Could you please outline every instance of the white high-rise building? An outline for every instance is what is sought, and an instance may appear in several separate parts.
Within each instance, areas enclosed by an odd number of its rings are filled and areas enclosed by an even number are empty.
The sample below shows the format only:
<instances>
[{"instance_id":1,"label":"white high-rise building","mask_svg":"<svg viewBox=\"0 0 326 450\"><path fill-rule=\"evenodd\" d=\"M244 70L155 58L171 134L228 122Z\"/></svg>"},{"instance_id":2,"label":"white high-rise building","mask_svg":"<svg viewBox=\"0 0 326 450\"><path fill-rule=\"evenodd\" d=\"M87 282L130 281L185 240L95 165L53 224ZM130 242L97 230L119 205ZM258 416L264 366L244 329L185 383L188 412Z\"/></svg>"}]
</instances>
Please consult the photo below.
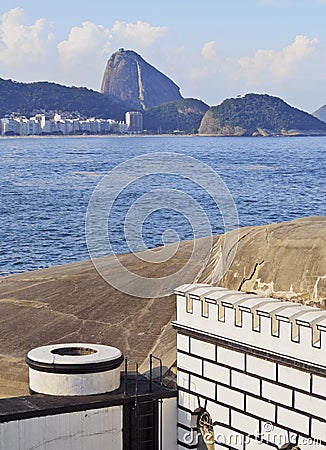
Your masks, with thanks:
<instances>
[{"instance_id":1,"label":"white high-rise building","mask_svg":"<svg viewBox=\"0 0 326 450\"><path fill-rule=\"evenodd\" d=\"M13 118L3 118L1 122L1 134L4 135L14 135L19 134L19 123Z\"/></svg>"},{"instance_id":2,"label":"white high-rise building","mask_svg":"<svg viewBox=\"0 0 326 450\"><path fill-rule=\"evenodd\" d=\"M125 117L126 123L128 127L128 131L132 133L138 133L142 132L143 128L143 116L141 112L137 111L130 111L126 112Z\"/></svg>"}]
</instances>

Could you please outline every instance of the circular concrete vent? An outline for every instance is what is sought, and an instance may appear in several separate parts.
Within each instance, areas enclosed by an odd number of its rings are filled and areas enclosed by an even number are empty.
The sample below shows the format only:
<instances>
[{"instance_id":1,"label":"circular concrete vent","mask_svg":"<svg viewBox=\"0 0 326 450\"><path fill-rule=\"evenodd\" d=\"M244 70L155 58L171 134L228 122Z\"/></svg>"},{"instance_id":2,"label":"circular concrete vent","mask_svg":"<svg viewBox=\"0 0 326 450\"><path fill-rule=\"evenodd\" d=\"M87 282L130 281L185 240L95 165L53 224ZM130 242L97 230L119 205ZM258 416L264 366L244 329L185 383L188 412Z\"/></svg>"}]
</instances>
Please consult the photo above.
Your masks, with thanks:
<instances>
[{"instance_id":1,"label":"circular concrete vent","mask_svg":"<svg viewBox=\"0 0 326 450\"><path fill-rule=\"evenodd\" d=\"M113 347L102 345L77 343L57 344L35 348L27 354L26 361L29 367L30 390L34 393L41 393L51 395L73 396L76 395L90 395L111 392L119 388L120 384L120 366L124 359L123 355L119 349Z\"/></svg>"}]
</instances>

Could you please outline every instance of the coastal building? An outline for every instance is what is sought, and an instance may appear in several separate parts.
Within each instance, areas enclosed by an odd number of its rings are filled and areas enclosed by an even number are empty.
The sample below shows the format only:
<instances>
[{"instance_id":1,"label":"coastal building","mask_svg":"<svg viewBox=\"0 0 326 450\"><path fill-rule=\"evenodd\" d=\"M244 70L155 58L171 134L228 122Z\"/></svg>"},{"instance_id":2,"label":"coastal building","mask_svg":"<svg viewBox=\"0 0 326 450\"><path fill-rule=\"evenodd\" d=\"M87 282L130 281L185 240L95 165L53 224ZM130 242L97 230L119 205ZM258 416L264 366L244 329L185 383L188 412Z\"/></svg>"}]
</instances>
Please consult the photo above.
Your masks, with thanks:
<instances>
[{"instance_id":1,"label":"coastal building","mask_svg":"<svg viewBox=\"0 0 326 450\"><path fill-rule=\"evenodd\" d=\"M149 371L143 375L138 372L138 364L127 360L117 348L93 344L78 343L49 345L31 350L25 359L29 367L31 396L0 400L0 449L29 450L37 448L51 450L73 450L83 448L98 450L183 450L187 449L208 450L326 450L326 311L292 302L263 297L204 284L186 284L176 289L177 317L172 324L177 334L177 373L176 388L164 379L164 362L150 354Z\"/></svg>"},{"instance_id":2,"label":"coastal building","mask_svg":"<svg viewBox=\"0 0 326 450\"><path fill-rule=\"evenodd\" d=\"M31 117L28 122L29 125L28 130L28 135L37 135L41 134L41 125L40 118L35 116L36 117ZM16 118L17 122L20 123L21 118ZM19 129L19 133L18 131L17 134L21 135Z\"/></svg>"},{"instance_id":3,"label":"coastal building","mask_svg":"<svg viewBox=\"0 0 326 450\"><path fill-rule=\"evenodd\" d=\"M29 120L27 118L23 117L19 122L20 127L19 130L19 134L22 135L28 135L29 133Z\"/></svg>"},{"instance_id":4,"label":"coastal building","mask_svg":"<svg viewBox=\"0 0 326 450\"><path fill-rule=\"evenodd\" d=\"M3 118L5 119L1 119L1 134L4 135L14 135L18 134L18 122L13 118Z\"/></svg>"},{"instance_id":5,"label":"coastal building","mask_svg":"<svg viewBox=\"0 0 326 450\"><path fill-rule=\"evenodd\" d=\"M129 133L141 133L143 130L143 116L141 112L139 111L127 111L125 115L125 121L127 125Z\"/></svg>"},{"instance_id":6,"label":"coastal building","mask_svg":"<svg viewBox=\"0 0 326 450\"><path fill-rule=\"evenodd\" d=\"M118 132L122 134L124 134L130 132L128 124L122 121L119 121L118 124Z\"/></svg>"},{"instance_id":7,"label":"coastal building","mask_svg":"<svg viewBox=\"0 0 326 450\"><path fill-rule=\"evenodd\" d=\"M33 117L27 118L23 116L4 118L0 119L2 136L18 136L41 135L74 135L79 134L102 135L113 133L125 134L129 132L129 127L125 122L108 119L86 118L66 116L59 114L38 114Z\"/></svg>"},{"instance_id":8,"label":"coastal building","mask_svg":"<svg viewBox=\"0 0 326 450\"><path fill-rule=\"evenodd\" d=\"M48 115L43 114L39 116L40 125L41 127L42 133L48 134L52 133L52 128L51 117Z\"/></svg>"}]
</instances>

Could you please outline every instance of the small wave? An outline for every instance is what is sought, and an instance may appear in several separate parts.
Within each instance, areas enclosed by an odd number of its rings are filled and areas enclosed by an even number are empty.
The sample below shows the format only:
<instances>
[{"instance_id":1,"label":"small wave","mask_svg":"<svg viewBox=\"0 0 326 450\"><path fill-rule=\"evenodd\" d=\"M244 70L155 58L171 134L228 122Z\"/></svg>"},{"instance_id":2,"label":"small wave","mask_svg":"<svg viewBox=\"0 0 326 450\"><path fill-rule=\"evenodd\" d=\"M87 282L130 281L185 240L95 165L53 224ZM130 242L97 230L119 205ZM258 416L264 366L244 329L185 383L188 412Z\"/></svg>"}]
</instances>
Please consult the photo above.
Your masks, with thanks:
<instances>
[{"instance_id":1,"label":"small wave","mask_svg":"<svg viewBox=\"0 0 326 450\"><path fill-rule=\"evenodd\" d=\"M105 175L102 173L97 172L83 171L76 171L72 173L75 175L80 175L88 177L99 177Z\"/></svg>"}]
</instances>

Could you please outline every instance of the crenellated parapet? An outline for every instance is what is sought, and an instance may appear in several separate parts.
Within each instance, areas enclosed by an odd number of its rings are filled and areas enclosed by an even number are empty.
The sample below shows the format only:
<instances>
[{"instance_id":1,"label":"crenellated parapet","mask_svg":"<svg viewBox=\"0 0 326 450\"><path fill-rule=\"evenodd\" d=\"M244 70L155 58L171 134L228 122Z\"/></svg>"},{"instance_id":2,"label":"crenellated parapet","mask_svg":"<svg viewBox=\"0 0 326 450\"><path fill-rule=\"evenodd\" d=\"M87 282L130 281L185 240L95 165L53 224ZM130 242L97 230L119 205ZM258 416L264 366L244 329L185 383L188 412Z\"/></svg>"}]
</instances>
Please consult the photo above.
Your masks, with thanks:
<instances>
[{"instance_id":1,"label":"crenellated parapet","mask_svg":"<svg viewBox=\"0 0 326 450\"><path fill-rule=\"evenodd\" d=\"M208 334L237 345L247 345L260 350L270 352L300 361L307 362L322 367L326 367L326 311L296 303L239 292L204 284L186 284L176 289L177 303L177 323L182 326L203 331Z\"/></svg>"}]
</instances>

